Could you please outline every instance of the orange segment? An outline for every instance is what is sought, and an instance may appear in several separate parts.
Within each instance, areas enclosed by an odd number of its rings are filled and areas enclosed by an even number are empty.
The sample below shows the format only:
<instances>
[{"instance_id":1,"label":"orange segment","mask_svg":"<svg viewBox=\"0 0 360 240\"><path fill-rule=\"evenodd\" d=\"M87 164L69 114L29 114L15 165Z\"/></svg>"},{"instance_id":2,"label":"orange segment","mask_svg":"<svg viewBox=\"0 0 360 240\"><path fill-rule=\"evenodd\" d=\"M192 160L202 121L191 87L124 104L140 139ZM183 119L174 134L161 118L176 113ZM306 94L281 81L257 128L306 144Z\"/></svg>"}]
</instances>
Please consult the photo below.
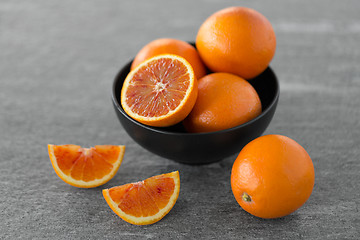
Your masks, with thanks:
<instances>
[{"instance_id":1,"label":"orange segment","mask_svg":"<svg viewBox=\"0 0 360 240\"><path fill-rule=\"evenodd\" d=\"M124 110L130 117L144 124L152 126L163 127L173 125L183 120L189 114L195 103L197 96L197 81L195 77L194 72L190 64L182 57L175 55L162 55L152 58L144 62L128 74L124 82L121 94L121 103Z\"/></svg>"},{"instance_id":2,"label":"orange segment","mask_svg":"<svg viewBox=\"0 0 360 240\"><path fill-rule=\"evenodd\" d=\"M58 176L67 183L75 187L88 188L96 187L102 185L111 179L116 174L124 156L125 146L104 145L100 145L90 148L83 148L77 145L60 145L58 146L49 144L48 147L49 156L54 169Z\"/></svg>"},{"instance_id":3,"label":"orange segment","mask_svg":"<svg viewBox=\"0 0 360 240\"><path fill-rule=\"evenodd\" d=\"M133 224L140 225L152 224L162 219L172 208L175 204L179 195L180 187L179 171L175 171L170 173L154 176L143 181L123 185L103 190L103 195L110 208L121 218L125 221Z\"/></svg>"}]
</instances>

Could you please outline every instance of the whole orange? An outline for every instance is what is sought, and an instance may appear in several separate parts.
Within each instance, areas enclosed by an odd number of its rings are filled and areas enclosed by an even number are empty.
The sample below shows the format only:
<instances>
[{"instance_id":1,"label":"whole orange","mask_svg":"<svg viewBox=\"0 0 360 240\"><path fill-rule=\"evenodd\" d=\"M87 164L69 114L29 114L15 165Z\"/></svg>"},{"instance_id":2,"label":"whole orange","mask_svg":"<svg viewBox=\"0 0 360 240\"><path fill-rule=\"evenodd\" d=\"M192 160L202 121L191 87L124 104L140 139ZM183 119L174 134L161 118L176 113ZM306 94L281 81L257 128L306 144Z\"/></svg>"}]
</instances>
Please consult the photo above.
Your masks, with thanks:
<instances>
[{"instance_id":1,"label":"whole orange","mask_svg":"<svg viewBox=\"0 0 360 240\"><path fill-rule=\"evenodd\" d=\"M186 59L190 64L193 68L197 79L203 77L206 73L206 68L199 55L195 47L188 43L177 39L164 38L160 38L162 39L157 39L147 44L138 52L133 61L131 66L131 70L132 70L141 63L148 59L158 55L165 54L172 54L180 56Z\"/></svg>"},{"instance_id":2,"label":"whole orange","mask_svg":"<svg viewBox=\"0 0 360 240\"><path fill-rule=\"evenodd\" d=\"M312 161L305 149L295 141L285 136L279 135L265 135L252 141L243 148L234 163L231 174L231 185L233 193L237 201L244 210L260 218L277 218L285 216L295 211L305 203L311 194L314 186L314 169Z\"/></svg>"},{"instance_id":3,"label":"whole orange","mask_svg":"<svg viewBox=\"0 0 360 240\"><path fill-rule=\"evenodd\" d=\"M216 12L204 21L199 30L196 39L196 46L199 53L206 66L214 72L226 72L238 75L246 79L250 79L255 77L265 70L274 56L276 47L276 37L272 26L265 16L258 12L252 9L243 7L231 7Z\"/></svg>"},{"instance_id":4,"label":"whole orange","mask_svg":"<svg viewBox=\"0 0 360 240\"><path fill-rule=\"evenodd\" d=\"M230 128L244 123L254 118L260 114L262 110L260 99L256 91L248 81L238 76L227 73L212 73L198 80L198 96L194 106L188 117L184 121L185 128L190 132L211 132Z\"/></svg>"}]
</instances>

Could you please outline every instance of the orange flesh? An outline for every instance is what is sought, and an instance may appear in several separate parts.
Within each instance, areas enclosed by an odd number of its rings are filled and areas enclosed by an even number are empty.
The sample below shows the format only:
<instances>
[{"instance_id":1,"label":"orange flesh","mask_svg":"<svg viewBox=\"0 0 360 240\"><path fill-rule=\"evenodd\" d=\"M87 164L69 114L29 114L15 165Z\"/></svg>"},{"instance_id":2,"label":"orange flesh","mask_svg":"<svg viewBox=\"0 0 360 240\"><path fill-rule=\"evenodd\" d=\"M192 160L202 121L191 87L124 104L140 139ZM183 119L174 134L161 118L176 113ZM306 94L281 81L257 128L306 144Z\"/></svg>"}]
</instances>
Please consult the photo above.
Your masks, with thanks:
<instances>
[{"instance_id":1,"label":"orange flesh","mask_svg":"<svg viewBox=\"0 0 360 240\"><path fill-rule=\"evenodd\" d=\"M114 146L97 146L90 148L82 148L76 145L65 145L61 146L54 146L54 154L56 158L58 166L63 173L70 176L76 180L82 180L86 182L102 178L106 175L112 171L113 165L116 161L119 154L120 149Z\"/></svg>"},{"instance_id":2,"label":"orange flesh","mask_svg":"<svg viewBox=\"0 0 360 240\"><path fill-rule=\"evenodd\" d=\"M152 216L156 214L159 210L165 207L168 203L174 191L175 187L175 183L173 178L167 177L162 177L156 176L140 182L127 184L122 186L114 187L109 190L109 194L111 198L118 206L124 213L137 217L143 217Z\"/></svg>"},{"instance_id":3,"label":"orange flesh","mask_svg":"<svg viewBox=\"0 0 360 240\"><path fill-rule=\"evenodd\" d=\"M133 112L141 116L148 117L157 117L165 115L176 109L184 98L187 90L190 84L190 77L185 65L176 59L163 58L142 67L134 75L130 82L126 95L126 102Z\"/></svg>"}]
</instances>

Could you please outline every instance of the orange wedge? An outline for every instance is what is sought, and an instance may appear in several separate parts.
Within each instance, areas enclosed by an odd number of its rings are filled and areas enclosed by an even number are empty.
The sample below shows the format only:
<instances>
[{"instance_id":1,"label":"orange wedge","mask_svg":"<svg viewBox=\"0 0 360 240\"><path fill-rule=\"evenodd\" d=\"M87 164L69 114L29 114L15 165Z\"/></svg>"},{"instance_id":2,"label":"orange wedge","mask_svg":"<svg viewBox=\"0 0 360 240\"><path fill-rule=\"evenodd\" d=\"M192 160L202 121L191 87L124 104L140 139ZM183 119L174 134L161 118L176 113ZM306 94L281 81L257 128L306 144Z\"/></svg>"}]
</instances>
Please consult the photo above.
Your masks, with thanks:
<instances>
[{"instance_id":1,"label":"orange wedge","mask_svg":"<svg viewBox=\"0 0 360 240\"><path fill-rule=\"evenodd\" d=\"M167 54L157 56L146 60L129 73L124 82L121 94L121 103L124 110L130 117L146 125L161 127L171 126L183 120L191 111L195 103L197 96L197 81L192 66L183 58L176 55Z\"/></svg>"},{"instance_id":2,"label":"orange wedge","mask_svg":"<svg viewBox=\"0 0 360 240\"><path fill-rule=\"evenodd\" d=\"M73 186L83 188L93 188L102 185L110 180L115 175L118 170L123 158L125 150L125 146L103 145L99 145L89 148L83 148L77 145L59 145L59 146L48 144L48 151L51 162L55 171L60 178L67 183Z\"/></svg>"},{"instance_id":3,"label":"orange wedge","mask_svg":"<svg viewBox=\"0 0 360 240\"><path fill-rule=\"evenodd\" d=\"M125 221L137 225L143 225L152 224L162 219L173 207L178 199L180 188L180 184L179 171L169 173L155 176L139 182L126 184L121 186L117 186L112 188L103 190L103 195L110 208L121 218Z\"/></svg>"}]
</instances>

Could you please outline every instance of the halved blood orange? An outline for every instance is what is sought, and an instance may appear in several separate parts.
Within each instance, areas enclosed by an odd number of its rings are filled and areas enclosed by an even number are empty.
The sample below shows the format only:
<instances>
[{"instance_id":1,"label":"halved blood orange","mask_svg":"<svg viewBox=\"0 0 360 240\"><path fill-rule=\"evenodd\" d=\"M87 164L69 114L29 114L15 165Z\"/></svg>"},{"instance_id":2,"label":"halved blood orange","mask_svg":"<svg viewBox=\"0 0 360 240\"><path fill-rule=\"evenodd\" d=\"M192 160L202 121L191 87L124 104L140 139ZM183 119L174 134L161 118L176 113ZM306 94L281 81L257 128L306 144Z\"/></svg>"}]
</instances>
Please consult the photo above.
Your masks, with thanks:
<instances>
[{"instance_id":1,"label":"halved blood orange","mask_svg":"<svg viewBox=\"0 0 360 240\"><path fill-rule=\"evenodd\" d=\"M169 173L155 176L139 182L126 184L121 186L117 186L112 188L103 190L103 195L110 208L121 218L125 221L131 223L131 224L142 225L152 224L162 219L173 207L178 199L180 188L180 184L179 171Z\"/></svg>"},{"instance_id":2,"label":"halved blood orange","mask_svg":"<svg viewBox=\"0 0 360 240\"><path fill-rule=\"evenodd\" d=\"M183 58L176 55L167 54L157 56L149 59L141 64L129 73L124 82L121 93L121 103L124 110L130 117L146 125L161 127L170 126L182 121L191 111L196 101L198 91L197 86L197 82L192 66Z\"/></svg>"},{"instance_id":3,"label":"halved blood orange","mask_svg":"<svg viewBox=\"0 0 360 240\"><path fill-rule=\"evenodd\" d=\"M73 186L83 188L90 188L102 185L110 180L116 173L121 165L125 150L125 146L105 145L99 145L89 148L82 148L81 146L69 144L67 145L56 145L48 144L48 151L51 162L55 171L60 178L67 183Z\"/></svg>"}]
</instances>

